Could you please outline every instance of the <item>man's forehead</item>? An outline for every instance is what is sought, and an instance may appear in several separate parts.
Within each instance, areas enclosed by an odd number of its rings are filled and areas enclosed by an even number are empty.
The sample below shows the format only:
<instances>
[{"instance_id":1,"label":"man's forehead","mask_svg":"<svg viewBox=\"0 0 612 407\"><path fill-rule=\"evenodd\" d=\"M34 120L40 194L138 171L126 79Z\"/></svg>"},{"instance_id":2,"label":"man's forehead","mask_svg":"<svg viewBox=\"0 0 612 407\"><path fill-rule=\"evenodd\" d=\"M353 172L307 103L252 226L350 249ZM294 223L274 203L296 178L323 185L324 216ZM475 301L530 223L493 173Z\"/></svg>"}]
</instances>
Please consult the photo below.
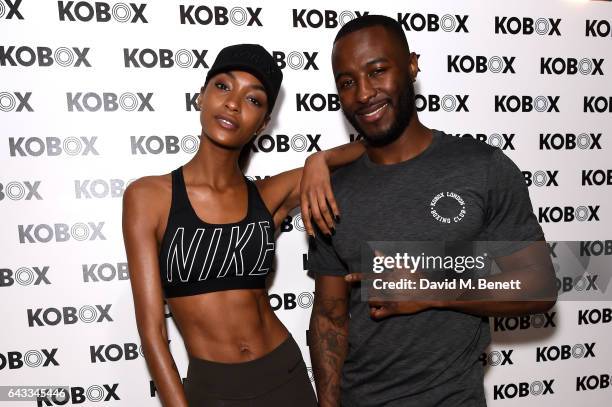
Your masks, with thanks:
<instances>
[{"instance_id":1,"label":"man's forehead","mask_svg":"<svg viewBox=\"0 0 612 407\"><path fill-rule=\"evenodd\" d=\"M355 63L364 64L374 60L388 59L389 60L397 58L401 49L397 44L397 40L382 27L370 27L353 32L339 39L334 46L332 52L332 65L348 63Z\"/></svg>"}]
</instances>

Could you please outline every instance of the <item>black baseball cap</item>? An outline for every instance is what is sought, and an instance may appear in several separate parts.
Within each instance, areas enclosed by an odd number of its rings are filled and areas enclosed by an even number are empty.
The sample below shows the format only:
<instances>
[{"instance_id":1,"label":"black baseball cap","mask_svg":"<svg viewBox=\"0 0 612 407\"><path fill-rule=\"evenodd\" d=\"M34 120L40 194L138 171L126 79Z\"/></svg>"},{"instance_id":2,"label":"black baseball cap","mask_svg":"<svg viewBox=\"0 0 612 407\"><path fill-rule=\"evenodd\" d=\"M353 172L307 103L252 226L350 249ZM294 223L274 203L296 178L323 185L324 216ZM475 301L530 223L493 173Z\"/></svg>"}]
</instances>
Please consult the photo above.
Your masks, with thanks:
<instances>
[{"instance_id":1,"label":"black baseball cap","mask_svg":"<svg viewBox=\"0 0 612 407\"><path fill-rule=\"evenodd\" d=\"M220 51L208 72L206 78L206 84L214 76L220 73L235 70L244 71L252 74L261 82L266 91L268 102L268 114L272 111L279 92L283 76L282 72L268 51L260 45L256 44L236 44L224 48Z\"/></svg>"}]
</instances>

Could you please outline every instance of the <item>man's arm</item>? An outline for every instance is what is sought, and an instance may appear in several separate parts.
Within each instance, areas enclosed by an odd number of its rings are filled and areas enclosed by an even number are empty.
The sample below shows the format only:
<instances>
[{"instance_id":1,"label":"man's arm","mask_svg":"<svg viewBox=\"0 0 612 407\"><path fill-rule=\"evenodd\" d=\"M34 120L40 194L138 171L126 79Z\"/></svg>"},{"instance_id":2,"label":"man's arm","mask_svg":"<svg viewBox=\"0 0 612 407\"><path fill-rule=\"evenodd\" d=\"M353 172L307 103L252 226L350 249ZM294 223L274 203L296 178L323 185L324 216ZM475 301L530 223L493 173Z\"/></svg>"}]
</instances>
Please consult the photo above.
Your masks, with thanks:
<instances>
[{"instance_id":1,"label":"man's arm","mask_svg":"<svg viewBox=\"0 0 612 407\"><path fill-rule=\"evenodd\" d=\"M341 372L348 348L348 285L341 276L315 275L315 298L309 326L309 346L319 403L319 407L338 407L340 403L340 390Z\"/></svg>"},{"instance_id":2,"label":"man's arm","mask_svg":"<svg viewBox=\"0 0 612 407\"><path fill-rule=\"evenodd\" d=\"M499 317L546 312L556 304L557 292L554 268L552 263L547 245L544 241L538 241L510 255L499 257L494 260L503 272L485 279L489 282L508 282L513 280L520 281L521 287L520 291L482 290L469 290L458 296L457 300L440 302L436 307L451 309L468 313L479 316Z\"/></svg>"},{"instance_id":3,"label":"man's arm","mask_svg":"<svg viewBox=\"0 0 612 407\"><path fill-rule=\"evenodd\" d=\"M416 313L429 309L448 309L485 317L493 317L512 316L545 312L554 306L557 296L557 290L554 270L547 245L544 241L537 241L511 254L494 258L502 273L483 278L489 283L520 281L520 290L498 290L479 287L429 290L426 294L420 291L413 300L402 298L378 300L374 298L369 300L370 314L373 319L380 319L395 315ZM354 273L346 276L346 281L353 283L366 281L371 284L370 278L362 273ZM399 277L413 278L417 280L423 277L418 274L396 272L387 276L392 279L399 279L393 274L400 273Z\"/></svg>"}]
</instances>

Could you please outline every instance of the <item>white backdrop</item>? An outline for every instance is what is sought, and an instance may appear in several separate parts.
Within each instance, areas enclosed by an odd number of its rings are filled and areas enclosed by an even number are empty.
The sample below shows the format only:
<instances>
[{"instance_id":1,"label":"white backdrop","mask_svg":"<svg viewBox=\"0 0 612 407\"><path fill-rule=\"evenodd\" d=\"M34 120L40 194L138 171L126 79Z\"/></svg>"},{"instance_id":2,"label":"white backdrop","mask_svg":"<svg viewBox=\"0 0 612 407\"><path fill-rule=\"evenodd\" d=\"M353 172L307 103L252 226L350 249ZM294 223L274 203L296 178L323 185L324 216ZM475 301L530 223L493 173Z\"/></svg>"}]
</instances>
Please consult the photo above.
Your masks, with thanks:
<instances>
[{"instance_id":1,"label":"white backdrop","mask_svg":"<svg viewBox=\"0 0 612 407\"><path fill-rule=\"evenodd\" d=\"M301 165L309 152L347 142L353 132L340 113L330 66L331 44L340 24L362 12L385 14L402 20L412 50L420 54L417 87L421 120L430 127L456 134L476 136L503 149L531 179L530 194L548 240L605 241L612 225L610 159L612 124L612 34L612 4L606 2L558 1L417 0L409 2L322 1L273 3L261 1L152 1L125 2L0 0L0 223L0 301L3 331L0 337L0 385L66 385L77 389L67 405L87 405L102 400L106 406L159 406L139 347L121 232L121 195L129 181L145 175L166 173L186 162L197 147L198 113L190 101L202 85L207 69L223 46L241 42L258 42L277 55L285 77L273 121L256 146L247 175L259 178ZM489 404L495 406L603 406L609 404L611 302L560 302L549 314L522 319L491 319L494 342L482 361L489 366L484 380ZM310 366L305 334L312 305L313 282L306 274L306 242L298 212L284 223L277 245L277 270L270 287L271 303L300 345ZM181 337L169 317L170 348L184 377L188 363ZM4 402L0 405L61 405L50 401ZM563 349L573 349L572 356L563 356ZM610 242L601 255L611 255ZM551 360L538 360L543 351Z\"/></svg>"}]
</instances>

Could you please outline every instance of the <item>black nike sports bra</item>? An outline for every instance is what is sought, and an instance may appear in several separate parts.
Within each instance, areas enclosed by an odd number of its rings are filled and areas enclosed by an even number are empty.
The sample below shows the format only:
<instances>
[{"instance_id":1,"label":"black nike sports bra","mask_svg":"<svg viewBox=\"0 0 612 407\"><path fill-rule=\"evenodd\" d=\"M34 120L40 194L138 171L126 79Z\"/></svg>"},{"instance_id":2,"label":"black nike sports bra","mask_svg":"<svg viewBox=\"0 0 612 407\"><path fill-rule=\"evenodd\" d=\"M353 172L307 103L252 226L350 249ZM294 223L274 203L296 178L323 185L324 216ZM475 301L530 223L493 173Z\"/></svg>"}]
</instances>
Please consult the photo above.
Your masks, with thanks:
<instances>
[{"instance_id":1,"label":"black nike sports bra","mask_svg":"<svg viewBox=\"0 0 612 407\"><path fill-rule=\"evenodd\" d=\"M266 275L272 271L272 264L275 250L273 218L263 202L254 183L245 177L248 193L248 205L246 217L239 222L223 224L209 224L200 219L189 201L183 176L182 167L172 171L172 201L166 230L163 237L159 258L160 273L165 297L186 296L225 290L265 288Z\"/></svg>"}]
</instances>

